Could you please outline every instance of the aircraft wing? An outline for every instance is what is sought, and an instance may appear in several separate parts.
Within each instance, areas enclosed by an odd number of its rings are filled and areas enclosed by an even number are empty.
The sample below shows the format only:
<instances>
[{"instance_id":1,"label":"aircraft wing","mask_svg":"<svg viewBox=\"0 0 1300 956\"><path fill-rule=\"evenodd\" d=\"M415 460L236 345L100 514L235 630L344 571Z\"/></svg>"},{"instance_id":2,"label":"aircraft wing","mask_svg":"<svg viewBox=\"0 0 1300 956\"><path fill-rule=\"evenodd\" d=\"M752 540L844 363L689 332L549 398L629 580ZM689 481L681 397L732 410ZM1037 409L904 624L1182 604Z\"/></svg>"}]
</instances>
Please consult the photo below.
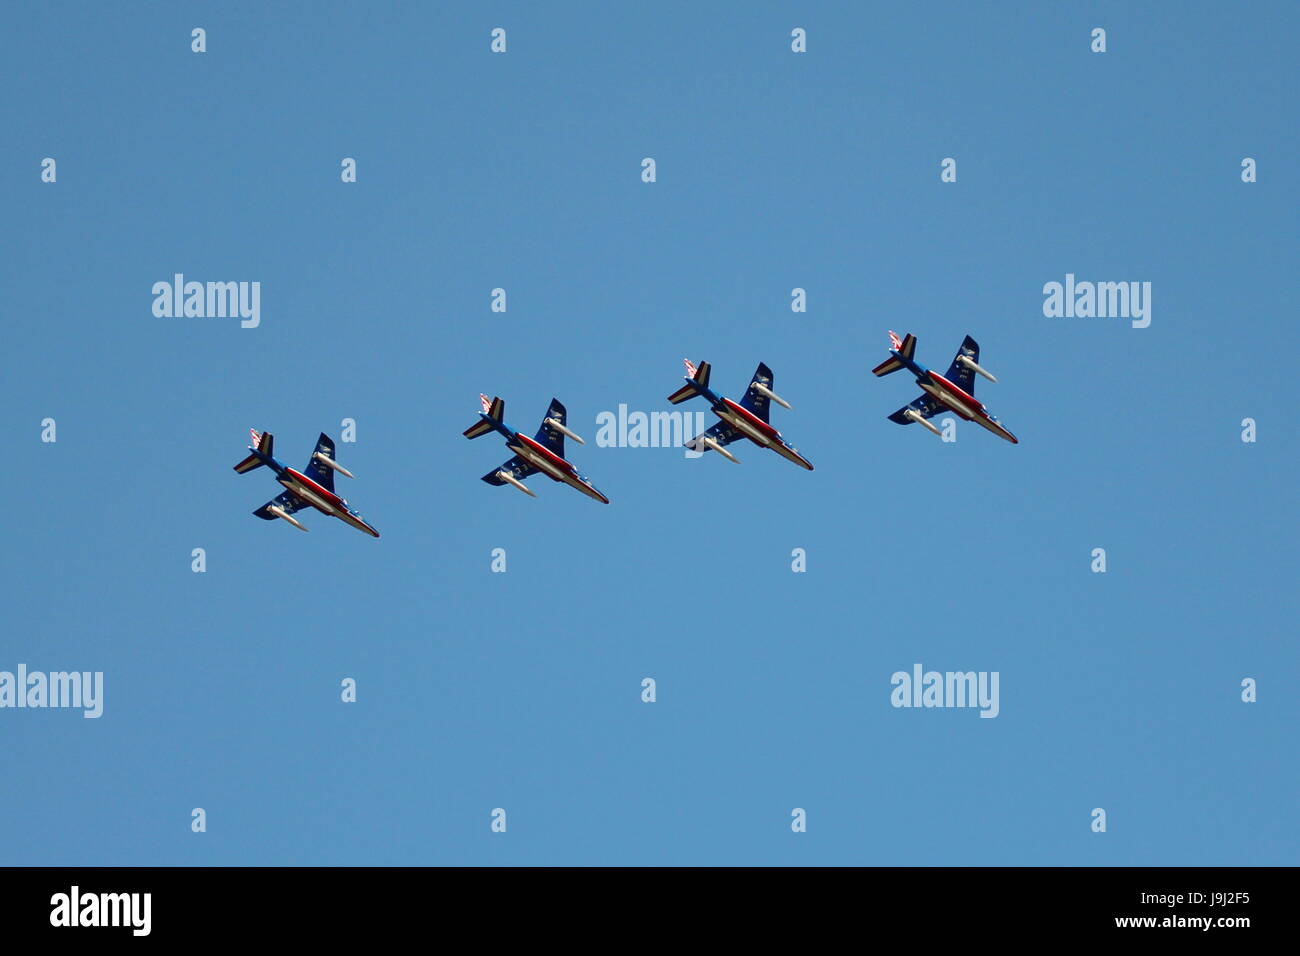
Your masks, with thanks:
<instances>
[{"instance_id":1,"label":"aircraft wing","mask_svg":"<svg viewBox=\"0 0 1300 956\"><path fill-rule=\"evenodd\" d=\"M979 363L979 345L971 336L967 335L964 340L946 374L947 378L971 395L974 395L974 387L975 373L968 367L958 361L958 357L964 355L977 364Z\"/></svg>"},{"instance_id":2,"label":"aircraft wing","mask_svg":"<svg viewBox=\"0 0 1300 956\"><path fill-rule=\"evenodd\" d=\"M326 434L321 433L313 455L304 471L306 476L330 491L334 492L334 473L332 469L322 464L314 457L314 453L321 453L331 459L335 459L335 444Z\"/></svg>"},{"instance_id":3,"label":"aircraft wing","mask_svg":"<svg viewBox=\"0 0 1300 956\"><path fill-rule=\"evenodd\" d=\"M521 481L539 472L539 470L516 455L498 468L481 477L484 482L494 485L503 485L507 483L497 474L502 471L511 475L517 480Z\"/></svg>"},{"instance_id":4,"label":"aircraft wing","mask_svg":"<svg viewBox=\"0 0 1300 956\"><path fill-rule=\"evenodd\" d=\"M702 447L696 445L700 437L707 436L721 446L727 445L741 436L740 432L727 423L718 422L703 433L685 443L687 447L703 452L709 450L706 446Z\"/></svg>"},{"instance_id":5,"label":"aircraft wing","mask_svg":"<svg viewBox=\"0 0 1300 956\"><path fill-rule=\"evenodd\" d=\"M306 501L286 490L260 508L253 512L254 515L265 520L275 520L277 516L271 513L269 509L274 505L280 507L286 514L292 514L308 506Z\"/></svg>"},{"instance_id":6,"label":"aircraft wing","mask_svg":"<svg viewBox=\"0 0 1300 956\"><path fill-rule=\"evenodd\" d=\"M564 438L563 434L548 424L544 420L535 436L535 440L560 457L564 459ZM553 419L563 426L567 424L565 406L557 399L553 398L545 418Z\"/></svg>"},{"instance_id":7,"label":"aircraft wing","mask_svg":"<svg viewBox=\"0 0 1300 956\"><path fill-rule=\"evenodd\" d=\"M912 402L888 416L889 420L906 425L912 421L904 415L909 409L917 411L923 418L928 419L941 412L950 410L946 405L927 393L920 396Z\"/></svg>"},{"instance_id":8,"label":"aircraft wing","mask_svg":"<svg viewBox=\"0 0 1300 956\"><path fill-rule=\"evenodd\" d=\"M742 407L751 412L765 422L769 422L769 415L770 401L768 397L760 394L751 387L746 390L745 395L739 403ZM757 383L771 390L773 381L773 373L764 363L760 363L757 368L752 379L752 383Z\"/></svg>"}]
</instances>

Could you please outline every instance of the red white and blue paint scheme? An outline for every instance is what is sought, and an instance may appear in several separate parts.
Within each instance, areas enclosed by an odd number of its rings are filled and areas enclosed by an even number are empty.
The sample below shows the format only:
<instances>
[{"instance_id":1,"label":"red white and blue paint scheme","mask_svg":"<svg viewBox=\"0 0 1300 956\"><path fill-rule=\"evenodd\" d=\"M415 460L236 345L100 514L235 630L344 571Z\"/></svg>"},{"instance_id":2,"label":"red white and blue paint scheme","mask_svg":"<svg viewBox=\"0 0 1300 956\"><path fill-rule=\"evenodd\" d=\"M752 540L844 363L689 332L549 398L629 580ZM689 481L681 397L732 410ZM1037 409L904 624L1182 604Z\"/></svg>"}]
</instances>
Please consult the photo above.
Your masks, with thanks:
<instances>
[{"instance_id":1,"label":"red white and blue paint scheme","mask_svg":"<svg viewBox=\"0 0 1300 956\"><path fill-rule=\"evenodd\" d=\"M789 410L792 406L772 391L773 375L769 367L760 362L742 400L737 402L713 392L709 387L711 365L703 360L698 366L685 359L686 384L668 397L669 403L678 404L698 396L706 398L720 421L701 434L686 442L685 446L700 452L713 450L734 463L740 461L723 447L740 438L746 438L761 447L770 449L811 472L813 467L769 422L770 402L774 401Z\"/></svg>"},{"instance_id":2,"label":"red white and blue paint scheme","mask_svg":"<svg viewBox=\"0 0 1300 956\"><path fill-rule=\"evenodd\" d=\"M233 467L235 471L242 474L263 466L271 468L276 473L276 479L286 490L252 514L267 520L282 519L305 532L307 528L293 517L294 513L309 506L327 515L336 517L348 524L378 539L379 533L341 497L334 492L334 471L351 478L353 474L335 462L335 444L324 432L320 435L316 448L305 470L301 472L286 466L273 457L273 435L249 429L253 444L249 446L250 455Z\"/></svg>"},{"instance_id":3,"label":"red white and blue paint scheme","mask_svg":"<svg viewBox=\"0 0 1300 956\"><path fill-rule=\"evenodd\" d=\"M534 439L513 429L504 422L504 401L498 397L489 400L486 395L480 395L482 410L479 421L462 433L470 440L495 431L505 437L507 446L515 456L481 478L492 485L510 484L531 497L538 496L522 482L528 477L540 473L565 484L600 502L608 504L610 500L602 493L564 457L564 437L568 436L580 444L585 444L582 438L566 427L566 407L554 397Z\"/></svg>"},{"instance_id":4,"label":"red white and blue paint scheme","mask_svg":"<svg viewBox=\"0 0 1300 956\"><path fill-rule=\"evenodd\" d=\"M900 339L891 329L890 333L890 358L872 370L874 375L885 376L906 367L914 376L925 393L887 418L904 426L916 421L935 434L943 435L928 419L941 412L951 411L964 420L973 422L1012 443L1018 443L1018 439L974 397L974 377L978 374L995 383L997 379L978 364L979 346L971 336L966 336L946 374L942 375L917 363L913 358L917 340L911 333Z\"/></svg>"}]
</instances>

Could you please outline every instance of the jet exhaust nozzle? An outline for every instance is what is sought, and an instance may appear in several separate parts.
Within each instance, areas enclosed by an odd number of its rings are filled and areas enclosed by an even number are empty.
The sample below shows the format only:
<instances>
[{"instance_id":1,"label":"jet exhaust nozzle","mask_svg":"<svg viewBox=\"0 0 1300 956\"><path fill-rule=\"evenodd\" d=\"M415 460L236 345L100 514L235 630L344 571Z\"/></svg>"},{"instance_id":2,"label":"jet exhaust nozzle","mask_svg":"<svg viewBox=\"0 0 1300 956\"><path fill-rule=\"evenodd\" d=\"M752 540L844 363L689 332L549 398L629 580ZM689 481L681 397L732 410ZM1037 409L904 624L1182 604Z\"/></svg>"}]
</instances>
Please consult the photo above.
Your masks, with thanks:
<instances>
[{"instance_id":1,"label":"jet exhaust nozzle","mask_svg":"<svg viewBox=\"0 0 1300 956\"><path fill-rule=\"evenodd\" d=\"M793 408L789 403L764 385L758 382L751 383L751 389L777 403L787 409Z\"/></svg>"},{"instance_id":2,"label":"jet exhaust nozzle","mask_svg":"<svg viewBox=\"0 0 1300 956\"><path fill-rule=\"evenodd\" d=\"M548 417L544 419L544 423L579 443L585 445L585 441L578 435L554 418Z\"/></svg>"},{"instance_id":3,"label":"jet exhaust nozzle","mask_svg":"<svg viewBox=\"0 0 1300 956\"><path fill-rule=\"evenodd\" d=\"M511 474L503 470L499 470L496 474L500 478L531 497L538 497L535 493Z\"/></svg>"},{"instance_id":4,"label":"jet exhaust nozzle","mask_svg":"<svg viewBox=\"0 0 1300 956\"><path fill-rule=\"evenodd\" d=\"M313 458L332 470L350 478L354 478L354 475L347 469L340 465L322 452L315 452Z\"/></svg>"},{"instance_id":5,"label":"jet exhaust nozzle","mask_svg":"<svg viewBox=\"0 0 1300 956\"><path fill-rule=\"evenodd\" d=\"M272 514L286 521L304 532L310 531L297 520L278 506L272 505L267 510Z\"/></svg>"},{"instance_id":6,"label":"jet exhaust nozzle","mask_svg":"<svg viewBox=\"0 0 1300 956\"><path fill-rule=\"evenodd\" d=\"M914 409L908 409L905 414L905 417L923 426L937 436L943 437L941 431L932 423L923 417Z\"/></svg>"},{"instance_id":7,"label":"jet exhaust nozzle","mask_svg":"<svg viewBox=\"0 0 1300 956\"><path fill-rule=\"evenodd\" d=\"M994 383L998 382L997 378L979 365L969 357L965 355L961 355L958 359L959 363L968 368L977 374Z\"/></svg>"},{"instance_id":8,"label":"jet exhaust nozzle","mask_svg":"<svg viewBox=\"0 0 1300 956\"><path fill-rule=\"evenodd\" d=\"M721 455L732 462L738 464L740 463L736 457L713 439L708 437L703 437L701 442L709 448L716 451Z\"/></svg>"}]
</instances>

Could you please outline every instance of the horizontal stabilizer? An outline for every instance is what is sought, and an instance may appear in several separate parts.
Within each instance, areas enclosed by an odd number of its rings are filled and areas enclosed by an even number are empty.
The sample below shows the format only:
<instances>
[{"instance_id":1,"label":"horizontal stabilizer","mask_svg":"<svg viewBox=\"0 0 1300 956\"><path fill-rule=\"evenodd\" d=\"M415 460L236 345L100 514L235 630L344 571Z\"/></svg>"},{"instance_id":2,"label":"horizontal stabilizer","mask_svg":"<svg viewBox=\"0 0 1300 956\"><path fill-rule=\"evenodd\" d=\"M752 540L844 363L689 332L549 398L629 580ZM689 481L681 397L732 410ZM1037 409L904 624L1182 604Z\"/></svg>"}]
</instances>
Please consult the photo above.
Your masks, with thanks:
<instances>
[{"instance_id":1,"label":"horizontal stabilizer","mask_svg":"<svg viewBox=\"0 0 1300 956\"><path fill-rule=\"evenodd\" d=\"M668 401L673 404L678 404L696 396L701 393L701 389L708 387L711 371L711 365L705 361L701 361L698 367L688 360L683 360L688 374L688 382L668 397Z\"/></svg>"},{"instance_id":2,"label":"horizontal stabilizer","mask_svg":"<svg viewBox=\"0 0 1300 956\"><path fill-rule=\"evenodd\" d=\"M495 424L503 423L504 416L504 402L501 398L497 397L489 401L485 395L480 396L483 411L480 421L471 426L462 433L466 438L473 439L481 436L493 430Z\"/></svg>"},{"instance_id":3,"label":"horizontal stabilizer","mask_svg":"<svg viewBox=\"0 0 1300 956\"><path fill-rule=\"evenodd\" d=\"M697 396L699 392L694 385L688 383L667 397L670 404L678 404Z\"/></svg>"},{"instance_id":4,"label":"horizontal stabilizer","mask_svg":"<svg viewBox=\"0 0 1300 956\"><path fill-rule=\"evenodd\" d=\"M904 360L912 360L918 339L909 332L901 341L891 329L889 334L891 345L891 354L889 358L873 369L873 374L881 378L904 367Z\"/></svg>"},{"instance_id":5,"label":"horizontal stabilizer","mask_svg":"<svg viewBox=\"0 0 1300 956\"><path fill-rule=\"evenodd\" d=\"M250 448L254 448L264 456L273 456L273 436L269 433L259 434L255 429L249 428L251 444ZM245 458L234 466L235 471L242 474L255 469L263 464L262 459L256 453Z\"/></svg>"}]
</instances>

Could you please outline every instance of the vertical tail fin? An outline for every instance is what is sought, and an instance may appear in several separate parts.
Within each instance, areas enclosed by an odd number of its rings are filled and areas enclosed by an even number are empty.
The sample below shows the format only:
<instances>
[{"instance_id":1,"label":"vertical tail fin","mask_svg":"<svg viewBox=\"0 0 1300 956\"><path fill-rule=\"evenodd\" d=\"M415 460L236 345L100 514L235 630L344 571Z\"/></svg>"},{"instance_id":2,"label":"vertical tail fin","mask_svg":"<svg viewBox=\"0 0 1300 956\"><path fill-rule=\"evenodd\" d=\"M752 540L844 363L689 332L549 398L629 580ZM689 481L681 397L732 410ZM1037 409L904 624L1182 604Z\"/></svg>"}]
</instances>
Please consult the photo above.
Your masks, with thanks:
<instances>
[{"instance_id":1,"label":"vertical tail fin","mask_svg":"<svg viewBox=\"0 0 1300 956\"><path fill-rule=\"evenodd\" d=\"M258 434L255 429L250 429L252 444L263 454L271 456L273 447L273 436L268 433ZM242 474L262 466L263 462L259 456L255 454L247 457L233 467L235 471Z\"/></svg>"},{"instance_id":2,"label":"vertical tail fin","mask_svg":"<svg viewBox=\"0 0 1300 956\"><path fill-rule=\"evenodd\" d=\"M494 425L502 423L504 418L504 401L498 397L489 400L486 395L481 394L480 398L482 409L482 414L479 421L463 432L464 436L471 439L479 437L493 430Z\"/></svg>"},{"instance_id":3,"label":"vertical tail fin","mask_svg":"<svg viewBox=\"0 0 1300 956\"><path fill-rule=\"evenodd\" d=\"M669 396L668 401L673 404L678 404L700 394L700 390L708 387L711 371L711 365L705 361L701 361L698 367L687 359L683 359L688 375L688 383Z\"/></svg>"},{"instance_id":4,"label":"vertical tail fin","mask_svg":"<svg viewBox=\"0 0 1300 956\"><path fill-rule=\"evenodd\" d=\"M707 388L709 384L711 369L710 363L706 361L701 361L698 367L694 366L689 360L683 360L688 373L689 377L695 381L701 388Z\"/></svg>"},{"instance_id":5,"label":"vertical tail fin","mask_svg":"<svg viewBox=\"0 0 1300 956\"><path fill-rule=\"evenodd\" d=\"M900 339L894 331L890 330L889 334L891 347L891 356L872 370L873 374L879 377L890 374L904 367L903 363L899 358L911 360L915 351L917 340L910 332Z\"/></svg>"}]
</instances>

